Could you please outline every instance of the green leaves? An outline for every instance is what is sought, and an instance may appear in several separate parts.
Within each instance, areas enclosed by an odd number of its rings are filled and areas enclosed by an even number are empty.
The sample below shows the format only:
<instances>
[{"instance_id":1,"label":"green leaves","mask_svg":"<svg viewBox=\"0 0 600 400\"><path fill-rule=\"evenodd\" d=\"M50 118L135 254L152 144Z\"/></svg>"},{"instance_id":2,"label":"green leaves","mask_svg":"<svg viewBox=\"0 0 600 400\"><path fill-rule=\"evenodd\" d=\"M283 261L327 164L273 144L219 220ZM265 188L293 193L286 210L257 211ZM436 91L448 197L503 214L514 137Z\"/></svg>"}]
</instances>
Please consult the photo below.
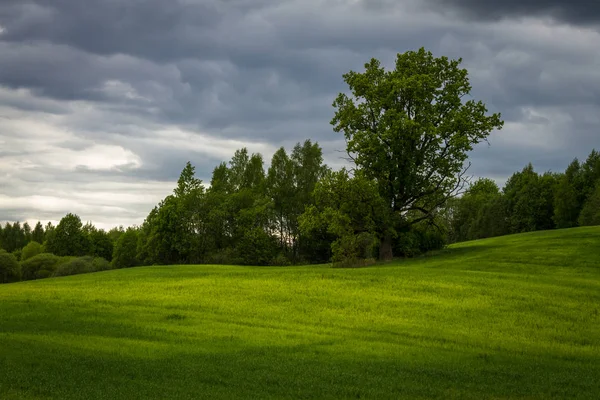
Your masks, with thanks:
<instances>
[{"instance_id":1,"label":"green leaves","mask_svg":"<svg viewBox=\"0 0 600 400\"><path fill-rule=\"evenodd\" d=\"M351 97L340 93L332 105L337 109L331 122L336 132L343 132L347 142L347 152L364 176L376 182L380 193L392 213L404 216L411 211L419 211L420 215L410 219L402 218L409 225L428 217L448 199L451 194L461 187L464 170L463 164L474 145L487 137L493 129L500 129L503 124L499 114L486 115L488 111L482 102L471 100L465 102L461 101L471 90L466 69L460 69L461 60L450 60L445 57L435 58L429 51L421 50L397 55L395 70L385 71L378 60L373 59L365 65L365 71L361 73L351 71L343 76L352 93ZM388 229L393 228L391 218L381 228Z\"/></svg>"},{"instance_id":2,"label":"green leaves","mask_svg":"<svg viewBox=\"0 0 600 400\"><path fill-rule=\"evenodd\" d=\"M391 202L396 203L396 211L405 211L414 199L422 197L433 188L443 192L451 188L452 179L460 170L468 152L474 144L483 139L494 129L502 126L499 115L485 116L486 109L482 102L469 101L463 104L461 98L469 93L470 88L466 70L459 69L459 61L451 61L444 57L437 59L422 49L417 52L398 54L395 71L385 71L375 59L366 65L365 73L351 72L343 76L352 91L354 99L340 93L334 104L337 110L332 122L336 131L343 131L348 142L348 152L354 154L357 166L365 171L367 176L378 181L382 192Z\"/></svg>"}]
</instances>

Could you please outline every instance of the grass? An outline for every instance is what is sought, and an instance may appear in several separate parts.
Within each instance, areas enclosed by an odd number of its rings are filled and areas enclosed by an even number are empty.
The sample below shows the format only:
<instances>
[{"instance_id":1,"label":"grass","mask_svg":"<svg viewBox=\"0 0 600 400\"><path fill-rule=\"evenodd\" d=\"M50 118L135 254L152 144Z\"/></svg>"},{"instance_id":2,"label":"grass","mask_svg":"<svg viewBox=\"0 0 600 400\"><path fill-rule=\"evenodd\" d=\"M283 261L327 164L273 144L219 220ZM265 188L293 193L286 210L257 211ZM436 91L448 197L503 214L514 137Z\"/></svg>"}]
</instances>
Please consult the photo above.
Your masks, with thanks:
<instances>
[{"instance_id":1,"label":"grass","mask_svg":"<svg viewBox=\"0 0 600 400\"><path fill-rule=\"evenodd\" d=\"M0 285L0 399L96 399L175 398L179 399L356 398L567 399L595 399L600 395L600 228L580 228L494 238L456 245L437 255L361 269L333 269L322 266L271 268L210 266L147 267Z\"/></svg>"}]
</instances>

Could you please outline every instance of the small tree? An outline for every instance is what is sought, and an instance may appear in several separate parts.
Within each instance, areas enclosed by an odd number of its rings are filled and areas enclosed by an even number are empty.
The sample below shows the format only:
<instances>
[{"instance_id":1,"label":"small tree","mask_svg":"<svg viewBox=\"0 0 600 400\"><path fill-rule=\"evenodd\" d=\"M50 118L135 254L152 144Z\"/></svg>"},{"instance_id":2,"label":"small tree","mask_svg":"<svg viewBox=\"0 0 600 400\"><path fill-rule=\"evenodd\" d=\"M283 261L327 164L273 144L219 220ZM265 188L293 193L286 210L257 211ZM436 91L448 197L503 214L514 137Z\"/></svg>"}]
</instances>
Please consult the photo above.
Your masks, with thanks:
<instances>
[{"instance_id":1,"label":"small tree","mask_svg":"<svg viewBox=\"0 0 600 400\"><path fill-rule=\"evenodd\" d=\"M49 236L47 246L49 251L54 254L60 256L82 256L87 254L90 249L89 237L84 233L82 221L79 216L70 213L63 217L53 232Z\"/></svg>"},{"instance_id":2,"label":"small tree","mask_svg":"<svg viewBox=\"0 0 600 400\"><path fill-rule=\"evenodd\" d=\"M21 261L24 261L28 259L44 252L43 247L41 244L35 241L32 241L26 245L22 250L21 255Z\"/></svg>"},{"instance_id":3,"label":"small tree","mask_svg":"<svg viewBox=\"0 0 600 400\"><path fill-rule=\"evenodd\" d=\"M0 283L6 283L15 282L20 280L21 276L20 266L16 258L13 254L9 253L2 249L0 249Z\"/></svg>"},{"instance_id":4,"label":"small tree","mask_svg":"<svg viewBox=\"0 0 600 400\"><path fill-rule=\"evenodd\" d=\"M113 259L112 261L115 268L122 268L133 267L138 265L137 255L138 235L137 229L132 228L128 228L119 238L114 248Z\"/></svg>"},{"instance_id":5,"label":"small tree","mask_svg":"<svg viewBox=\"0 0 600 400\"><path fill-rule=\"evenodd\" d=\"M583 208L579 217L579 224L582 226L589 226L600 225L600 180L596 186L595 190L588 198Z\"/></svg>"}]
</instances>

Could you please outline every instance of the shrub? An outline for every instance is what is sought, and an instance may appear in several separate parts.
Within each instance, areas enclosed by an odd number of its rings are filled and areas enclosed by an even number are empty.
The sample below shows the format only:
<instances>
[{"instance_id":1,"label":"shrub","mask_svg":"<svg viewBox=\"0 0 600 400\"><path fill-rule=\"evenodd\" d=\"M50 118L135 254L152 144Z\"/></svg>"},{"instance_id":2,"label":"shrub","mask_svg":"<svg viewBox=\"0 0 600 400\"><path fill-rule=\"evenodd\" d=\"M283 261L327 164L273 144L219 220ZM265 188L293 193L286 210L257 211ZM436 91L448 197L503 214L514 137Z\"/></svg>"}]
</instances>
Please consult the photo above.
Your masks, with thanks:
<instances>
[{"instance_id":1,"label":"shrub","mask_svg":"<svg viewBox=\"0 0 600 400\"><path fill-rule=\"evenodd\" d=\"M376 237L372 234L367 232L363 232L359 234L350 234L342 236L332 244L332 259L334 267L355 267L366 266L374 263L375 259Z\"/></svg>"},{"instance_id":2,"label":"shrub","mask_svg":"<svg viewBox=\"0 0 600 400\"><path fill-rule=\"evenodd\" d=\"M21 258L22 250L21 249L17 249L12 252L12 253L18 262L19 260L20 262Z\"/></svg>"},{"instance_id":3,"label":"shrub","mask_svg":"<svg viewBox=\"0 0 600 400\"><path fill-rule=\"evenodd\" d=\"M242 262L236 258L235 253L231 248L227 248L221 249L215 251L208 256L208 264L225 265L232 265L239 264Z\"/></svg>"},{"instance_id":4,"label":"shrub","mask_svg":"<svg viewBox=\"0 0 600 400\"><path fill-rule=\"evenodd\" d=\"M63 258L50 253L42 253L40 254L21 262L22 278L24 280L29 280L45 278L52 275L60 264L68 261L70 259Z\"/></svg>"},{"instance_id":5,"label":"shrub","mask_svg":"<svg viewBox=\"0 0 600 400\"><path fill-rule=\"evenodd\" d=\"M21 256L21 261L24 261L37 255L43 253L43 246L39 243L35 241L31 241L22 249Z\"/></svg>"},{"instance_id":6,"label":"shrub","mask_svg":"<svg viewBox=\"0 0 600 400\"><path fill-rule=\"evenodd\" d=\"M236 247L236 251L242 264L247 265L258 265L263 266L271 264L271 263L277 252L277 244L276 240L262 229L260 228L255 228L246 232Z\"/></svg>"},{"instance_id":7,"label":"shrub","mask_svg":"<svg viewBox=\"0 0 600 400\"><path fill-rule=\"evenodd\" d=\"M289 259L285 254L281 253L280 253L272 260L271 265L276 266L287 266L291 265L291 261Z\"/></svg>"},{"instance_id":8,"label":"shrub","mask_svg":"<svg viewBox=\"0 0 600 400\"><path fill-rule=\"evenodd\" d=\"M64 263L58 265L58 266L52 275L56 277L88 273L106 270L110 269L110 264L107 260L97 257L85 256L70 260Z\"/></svg>"},{"instance_id":9,"label":"shrub","mask_svg":"<svg viewBox=\"0 0 600 400\"><path fill-rule=\"evenodd\" d=\"M4 250L0 249L0 283L7 283L19 281L21 277L21 273L20 266L16 258L13 254L9 253Z\"/></svg>"}]
</instances>

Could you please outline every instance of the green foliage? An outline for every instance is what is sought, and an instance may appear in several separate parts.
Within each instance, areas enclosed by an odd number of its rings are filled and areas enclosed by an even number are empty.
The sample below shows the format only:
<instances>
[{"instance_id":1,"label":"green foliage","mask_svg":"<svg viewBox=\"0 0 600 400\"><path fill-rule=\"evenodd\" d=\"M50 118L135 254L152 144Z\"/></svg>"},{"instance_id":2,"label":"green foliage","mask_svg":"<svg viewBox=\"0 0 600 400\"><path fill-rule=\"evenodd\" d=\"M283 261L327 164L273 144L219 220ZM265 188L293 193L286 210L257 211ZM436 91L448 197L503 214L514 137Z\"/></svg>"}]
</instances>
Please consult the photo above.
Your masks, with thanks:
<instances>
[{"instance_id":1,"label":"green foliage","mask_svg":"<svg viewBox=\"0 0 600 400\"><path fill-rule=\"evenodd\" d=\"M600 225L600 179L596 186L595 191L590 194L587 199L580 214L579 219L579 225L584 226Z\"/></svg>"},{"instance_id":2,"label":"green foliage","mask_svg":"<svg viewBox=\"0 0 600 400\"><path fill-rule=\"evenodd\" d=\"M40 243L40 244L44 242L45 238L45 232L42 224L38 221L34 228L33 232L32 230L31 240Z\"/></svg>"},{"instance_id":3,"label":"green foliage","mask_svg":"<svg viewBox=\"0 0 600 400\"><path fill-rule=\"evenodd\" d=\"M22 280L31 280L45 278L52 276L60 264L69 261L69 258L65 257L61 257L50 253L42 253L21 262L22 276Z\"/></svg>"},{"instance_id":4,"label":"green foliage","mask_svg":"<svg viewBox=\"0 0 600 400\"><path fill-rule=\"evenodd\" d=\"M583 185L581 167L579 162L576 158L567 168L564 174L562 174L558 180L555 192L554 201L554 216L553 218L557 228L568 228L578 226L578 217L581 211L583 198L582 183Z\"/></svg>"},{"instance_id":5,"label":"green foliage","mask_svg":"<svg viewBox=\"0 0 600 400\"><path fill-rule=\"evenodd\" d=\"M20 261L24 261L28 259L44 252L44 250L43 246L39 243L35 241L31 241L23 248L21 252L21 256Z\"/></svg>"},{"instance_id":6,"label":"green foliage","mask_svg":"<svg viewBox=\"0 0 600 400\"><path fill-rule=\"evenodd\" d=\"M90 241L88 235L84 232L82 223L80 217L70 213L63 217L51 236L48 238L47 247L48 251L59 256L82 256L90 253Z\"/></svg>"},{"instance_id":7,"label":"green foliage","mask_svg":"<svg viewBox=\"0 0 600 400\"><path fill-rule=\"evenodd\" d=\"M334 267L348 267L365 266L374 263L376 259L375 250L378 242L376 236L369 232L362 232L357 234L345 234L332 243L332 263Z\"/></svg>"},{"instance_id":8,"label":"green foliage","mask_svg":"<svg viewBox=\"0 0 600 400\"><path fill-rule=\"evenodd\" d=\"M90 248L89 254L92 256L102 258L108 261L112 260L113 250L114 252L114 246L109 234L103 230L99 230L94 228L89 234Z\"/></svg>"},{"instance_id":9,"label":"green foliage","mask_svg":"<svg viewBox=\"0 0 600 400\"><path fill-rule=\"evenodd\" d=\"M15 257L18 260L16 261L21 261L21 255L22 251L21 249L17 249L12 252L12 253Z\"/></svg>"},{"instance_id":10,"label":"green foliage","mask_svg":"<svg viewBox=\"0 0 600 400\"><path fill-rule=\"evenodd\" d=\"M305 213L299 218L300 228L305 235L310 235L320 231L326 231L336 239L331 243L332 259L334 263L348 265L356 262L360 259L369 259L374 257L372 251L375 247L372 241L376 240L376 234L377 228L385 218L386 208L374 182L367 179L360 174L351 178L346 170L344 169L337 172L329 172L317 183L314 193L315 205L307 207Z\"/></svg>"},{"instance_id":11,"label":"green foliage","mask_svg":"<svg viewBox=\"0 0 600 400\"><path fill-rule=\"evenodd\" d=\"M138 240L138 230L134 228L128 228L119 238L114 247L114 253L112 259L112 263L115 268L125 268L137 266L139 263L137 256Z\"/></svg>"},{"instance_id":12,"label":"green foliage","mask_svg":"<svg viewBox=\"0 0 600 400\"><path fill-rule=\"evenodd\" d=\"M83 257L75 258L62 263L58 265L52 276L58 277L59 276L64 276L103 271L111 269L110 263L106 260L99 257L85 256Z\"/></svg>"},{"instance_id":13,"label":"green foliage","mask_svg":"<svg viewBox=\"0 0 600 400\"><path fill-rule=\"evenodd\" d=\"M268 265L272 264L276 255L278 250L276 240L270 235L260 228L256 227L245 232L236 247L237 254L241 264L248 265Z\"/></svg>"},{"instance_id":14,"label":"green foliage","mask_svg":"<svg viewBox=\"0 0 600 400\"><path fill-rule=\"evenodd\" d=\"M351 71L343 76L351 91L351 96L341 93L333 103L336 113L331 122L336 132L343 132L347 142L347 152L366 178L377 182L379 192L389 209L388 218L381 226L380 233L398 228L395 223L412 224L430 217L462 183L463 165L469 152L475 144L487 138L493 129L500 129L503 124L498 113L487 117L484 103L471 100L465 102L461 101L471 90L466 70L459 67L462 60L450 60L446 57L434 58L430 52L421 49L416 52L410 51L397 55L395 70L385 71L378 60L373 59L365 65L365 73ZM384 240L382 255L391 256L391 240ZM403 218L409 211L417 211L416 215L409 219Z\"/></svg>"},{"instance_id":15,"label":"green foliage","mask_svg":"<svg viewBox=\"0 0 600 400\"><path fill-rule=\"evenodd\" d=\"M502 235L508 233L508 215L505 197L500 192L496 183L489 179L480 179L473 183L467 191L461 198L450 201L448 205L451 209L452 215L450 223L449 235L452 241L460 241L485 238Z\"/></svg>"},{"instance_id":16,"label":"green foliage","mask_svg":"<svg viewBox=\"0 0 600 400\"><path fill-rule=\"evenodd\" d=\"M554 214L553 206L554 202L554 191L558 181L557 176L549 173L540 176L533 170L533 166L530 164L520 172L513 174L504 187L504 191L508 212L510 216L510 221L509 221L511 232L516 233L550 229L554 228L554 222L553 218Z\"/></svg>"},{"instance_id":17,"label":"green foliage","mask_svg":"<svg viewBox=\"0 0 600 400\"><path fill-rule=\"evenodd\" d=\"M0 249L0 283L9 283L19 281L21 278L21 271L20 266L15 256L3 249Z\"/></svg>"}]
</instances>

